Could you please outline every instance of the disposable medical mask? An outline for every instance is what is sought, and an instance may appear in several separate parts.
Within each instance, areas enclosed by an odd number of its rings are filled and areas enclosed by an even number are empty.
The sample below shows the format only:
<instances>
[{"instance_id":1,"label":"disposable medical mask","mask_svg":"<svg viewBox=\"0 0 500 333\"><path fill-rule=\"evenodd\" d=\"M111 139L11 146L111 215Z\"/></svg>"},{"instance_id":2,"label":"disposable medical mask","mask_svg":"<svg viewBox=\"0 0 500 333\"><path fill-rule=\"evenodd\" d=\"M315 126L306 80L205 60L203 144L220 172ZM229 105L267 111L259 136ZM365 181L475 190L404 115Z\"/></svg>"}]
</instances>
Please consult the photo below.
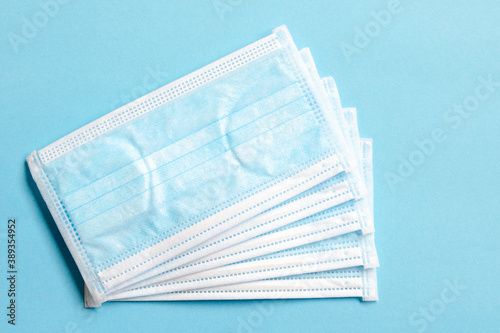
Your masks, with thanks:
<instances>
[{"instance_id":1,"label":"disposable medical mask","mask_svg":"<svg viewBox=\"0 0 500 333\"><path fill-rule=\"evenodd\" d=\"M322 197L318 196L317 189L325 186L336 179L346 179L346 174L340 174L310 190L304 198L308 204L305 209L296 201L292 200L251 219L207 242L200 247L160 265L140 276L129 280L116 288L110 290L111 293L119 293L131 288L143 287L176 278L244 260L337 236L360 229L364 234L373 232L373 218L366 200L348 203L299 220L300 217L311 215L307 208L312 207L319 211L321 206L317 204L323 202L326 197L331 204L330 191L326 191ZM353 126L357 126L355 110L335 108L336 117L342 120L344 135L348 138L347 144L354 148L353 144L360 145L359 134ZM332 78L327 78L322 81L331 103L336 103L335 84ZM371 165L371 146L363 153L370 155L365 157L364 165ZM362 183L364 187L364 178L371 178L373 174L370 173L362 177ZM274 229L278 230L262 237L256 237ZM357 147L356 152L361 155L361 149ZM350 118L349 123L344 118ZM290 221L297 221L290 225ZM340 190L333 193L341 193ZM283 212L283 215L276 214Z\"/></svg>"},{"instance_id":2,"label":"disposable medical mask","mask_svg":"<svg viewBox=\"0 0 500 333\"><path fill-rule=\"evenodd\" d=\"M378 260L374 243L373 235L365 236L360 236L354 233L347 236L330 239L325 239L328 232L339 228L339 221L327 219L324 224L309 221L319 216L326 215L331 209L315 216L304 219L263 236L254 238L246 242L203 258L202 260L159 275L134 285L131 291L119 292L115 295L109 296L113 299L151 295L159 293L202 288L209 286L237 283L246 280L250 281L271 276L287 276L298 269L302 269L304 259L315 263L313 270L336 269L338 264L336 260L350 260L354 257L341 257L334 249L340 244L350 244L351 248L358 248L361 254L362 261L365 268L378 267ZM361 154L364 178L373 194L372 145L370 140L360 140L357 128L357 119L355 109L343 109L340 115L344 120L347 128L344 132L348 138L347 143L352 146L359 145L355 150ZM365 227L365 231L373 232L373 199L366 198L335 207L337 211L341 212L337 217L342 217L343 227L354 224L351 216L341 209L352 205L351 213L368 210ZM322 81L332 103L334 103L336 86L332 78L327 78ZM285 262L285 266L275 260L284 256L292 259ZM314 242L315 238L324 240L297 248L292 247ZM238 262L250 258L254 258L263 253L273 253L254 259ZM226 264L231 264L235 262L239 263L216 269L209 269ZM266 270L256 269L260 265L270 268ZM350 262L347 267L353 266L360 263ZM276 252L283 248L292 250ZM176 278L184 275L189 275L182 278ZM258 262L257 266L253 262Z\"/></svg>"},{"instance_id":3,"label":"disposable medical mask","mask_svg":"<svg viewBox=\"0 0 500 333\"><path fill-rule=\"evenodd\" d=\"M358 199L366 195L366 188L360 172L357 168L348 173L342 173L331 179L318 185L304 193L245 222L203 243L197 247L160 264L147 271L120 284L115 284L108 290L112 292L125 289L129 286L144 281L141 285L160 281L158 276L165 274L174 277L181 273L177 269L175 273L171 271L188 263L193 262L256 236L296 221L342 203L353 198ZM324 88L329 95L327 98L329 110L338 124L344 137L351 135L349 125L345 119L344 111L340 106L335 84L331 78L322 82L319 78L312 56L308 48L300 50L300 55L310 75L318 90ZM346 143L345 147L349 149L350 155L360 154L359 147L354 148L352 136ZM351 231L354 225L352 221L349 228L334 230L340 234ZM323 234L326 239L328 234L333 236L333 232ZM359 134L356 142L359 146ZM371 230L364 229L365 233ZM306 242L306 237L301 239ZM211 262L215 266L215 262Z\"/></svg>"},{"instance_id":4,"label":"disposable medical mask","mask_svg":"<svg viewBox=\"0 0 500 333\"><path fill-rule=\"evenodd\" d=\"M129 104L103 117L41 150L30 155L28 162L32 174L75 260L94 299L98 302L105 301L107 290L187 251L242 222L299 194L343 171L349 171L356 163L350 155L338 125L327 110L327 101L314 84L286 28L281 26L271 35Z\"/></svg>"}]
</instances>

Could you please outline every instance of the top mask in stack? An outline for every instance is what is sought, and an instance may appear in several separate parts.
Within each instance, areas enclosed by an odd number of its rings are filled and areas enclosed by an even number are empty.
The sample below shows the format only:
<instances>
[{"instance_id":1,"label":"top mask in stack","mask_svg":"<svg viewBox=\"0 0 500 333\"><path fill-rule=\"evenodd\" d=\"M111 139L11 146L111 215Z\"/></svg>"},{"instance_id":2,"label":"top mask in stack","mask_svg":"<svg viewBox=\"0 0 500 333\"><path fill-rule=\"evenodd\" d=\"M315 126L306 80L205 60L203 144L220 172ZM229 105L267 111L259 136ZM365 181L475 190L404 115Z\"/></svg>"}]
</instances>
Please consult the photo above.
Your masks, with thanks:
<instances>
[{"instance_id":1,"label":"top mask in stack","mask_svg":"<svg viewBox=\"0 0 500 333\"><path fill-rule=\"evenodd\" d=\"M354 151L348 144L325 91L294 44L286 28L280 26L269 36L116 110L44 148L28 156L29 168L73 257L78 265L95 306L112 299L113 294L139 283L147 284L158 276L213 254L352 200L360 199L368 193ZM252 231L238 232L239 228Z\"/></svg>"},{"instance_id":2,"label":"top mask in stack","mask_svg":"<svg viewBox=\"0 0 500 333\"><path fill-rule=\"evenodd\" d=\"M112 291L109 296L109 300L143 301L255 299L275 298L360 297L364 300L377 300L378 296L375 268L378 264L373 235L373 191L371 149L371 139L360 139L357 124L356 109L342 108L334 80L330 77L320 80L309 49L303 49L301 55L311 74L327 93L334 114L340 125L349 148L355 152L370 194L364 198L352 200L225 249L188 264L166 271L156 270L157 274L150 278ZM236 237L254 231L267 224L257 225L250 219L230 230L229 236L219 241ZM207 244L161 265L157 269L163 268L207 248ZM280 205L288 212L279 221L293 214L297 200L292 200ZM308 191L312 201L317 188L347 176L342 173ZM93 307L94 303L86 293L86 306ZM265 212L257 217L266 216Z\"/></svg>"}]
</instances>

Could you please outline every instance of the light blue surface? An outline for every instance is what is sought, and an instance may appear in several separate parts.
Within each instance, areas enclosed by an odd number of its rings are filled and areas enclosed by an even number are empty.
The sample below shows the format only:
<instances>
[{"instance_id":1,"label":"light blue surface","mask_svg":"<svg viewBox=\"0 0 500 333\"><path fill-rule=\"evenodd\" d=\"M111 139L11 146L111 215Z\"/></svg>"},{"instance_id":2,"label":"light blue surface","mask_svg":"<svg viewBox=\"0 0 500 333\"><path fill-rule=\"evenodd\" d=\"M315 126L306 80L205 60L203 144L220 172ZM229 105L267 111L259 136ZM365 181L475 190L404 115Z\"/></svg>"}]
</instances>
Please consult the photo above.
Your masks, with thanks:
<instances>
[{"instance_id":1,"label":"light blue surface","mask_svg":"<svg viewBox=\"0 0 500 333\"><path fill-rule=\"evenodd\" d=\"M175 331L234 332L246 325L253 331L413 332L425 327L426 332L498 332L499 289L499 225L500 187L499 166L500 85L494 86L491 93L464 119L449 111L457 103L471 103L482 78L500 82L500 6L498 1L400 1L399 11L378 32L372 12L387 9L390 1L366 1L362 3L339 1L148 1L72 1L65 4L41 27L24 33L26 42L15 49L9 40L13 33L23 39L23 16L29 21L44 19L39 1L3 1L0 16L0 168L1 180L0 275L0 331L48 332L105 331ZM376 241L382 267L378 271L380 302L363 303L356 299L217 302L141 303L111 303L93 311L82 308L82 281L57 229L30 178L25 162L26 156L115 108L269 34L273 28L286 23L298 47L310 47L321 75L333 75L339 87L343 106L357 106L361 136L374 138ZM18 317L15 329L6 324L7 289L5 241L7 217L18 219ZM435 142L428 155L419 154L416 142L434 138ZM396 178L401 163L411 160L419 165ZM373 29L367 46L356 33L357 29ZM446 288L456 280L464 288L453 294ZM350 58L342 53L348 44L358 49ZM430 307L435 313L425 317L419 312ZM390 186L388 171L398 184Z\"/></svg>"}]
</instances>

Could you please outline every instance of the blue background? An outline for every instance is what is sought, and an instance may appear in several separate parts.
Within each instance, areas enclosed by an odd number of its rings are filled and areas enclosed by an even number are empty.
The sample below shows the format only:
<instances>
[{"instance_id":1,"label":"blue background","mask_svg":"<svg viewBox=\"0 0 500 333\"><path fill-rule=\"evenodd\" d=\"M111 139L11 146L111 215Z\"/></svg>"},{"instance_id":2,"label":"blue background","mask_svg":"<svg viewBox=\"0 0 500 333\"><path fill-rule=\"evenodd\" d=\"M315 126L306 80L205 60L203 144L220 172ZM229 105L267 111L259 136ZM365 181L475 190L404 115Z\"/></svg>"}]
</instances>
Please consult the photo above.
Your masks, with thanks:
<instances>
[{"instance_id":1,"label":"blue background","mask_svg":"<svg viewBox=\"0 0 500 333\"><path fill-rule=\"evenodd\" d=\"M459 124L445 117L449 109L474 95L480 76L500 82L500 5L498 1L400 1L400 11L363 46L356 39L357 29L374 28L372 12L387 9L388 1L249 1L231 0L211 1L74 1L59 6L58 12L44 23L41 4L51 0L33 1L2 1L0 15L0 152L1 198L0 203L1 235L0 331L50 332L119 331L173 331L236 332L245 321L253 332L302 331L376 332L455 331L498 332L499 289L499 165L500 85ZM30 177L25 162L27 155L139 96L165 84L271 33L271 29L286 23L299 48L309 46L322 76L332 75L338 83L343 105L357 107L361 135L374 138L376 241L382 267L378 271L380 302L364 303L356 299L270 301L147 303L109 303L96 310L83 309L81 277ZM18 219L18 317L15 329L6 324L6 224L9 217ZM416 141L429 140L436 127L446 132L446 140L436 144L430 155L421 155ZM440 301L448 283L458 283L462 288L449 304ZM23 33L24 20L41 20L41 28ZM347 58L342 51L342 45L357 46L359 51ZM397 170L412 159L418 165L409 170ZM426 319L419 312L430 308L435 313ZM15 35L26 40L17 46L10 41ZM390 185L387 175L398 176L396 184ZM222 3L228 6L218 12L216 5Z\"/></svg>"}]
</instances>

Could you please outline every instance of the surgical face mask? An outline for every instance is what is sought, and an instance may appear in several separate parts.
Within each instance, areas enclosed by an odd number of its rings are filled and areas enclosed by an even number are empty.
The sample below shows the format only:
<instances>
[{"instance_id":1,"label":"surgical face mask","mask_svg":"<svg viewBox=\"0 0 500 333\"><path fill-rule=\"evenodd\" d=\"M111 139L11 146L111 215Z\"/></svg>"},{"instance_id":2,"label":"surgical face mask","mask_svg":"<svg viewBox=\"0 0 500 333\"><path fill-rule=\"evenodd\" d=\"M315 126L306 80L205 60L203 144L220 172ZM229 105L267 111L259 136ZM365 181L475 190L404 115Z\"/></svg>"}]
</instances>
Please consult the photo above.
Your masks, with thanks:
<instances>
[{"instance_id":1,"label":"surgical face mask","mask_svg":"<svg viewBox=\"0 0 500 333\"><path fill-rule=\"evenodd\" d=\"M113 281L109 284L109 292L116 292L143 281L140 285L144 285L161 281L163 276L177 277L181 272L178 268L186 264L217 253L222 250L245 241L250 238L258 236L275 229L342 203L353 198L359 199L367 194L363 178L357 168L347 174L343 172L335 177L316 186L302 194L247 221L203 243L197 247L183 254L162 263L142 274L118 284ZM315 84L321 84L328 94L329 108L337 123L341 126L341 130L344 137L349 137L350 133L350 124L346 123L344 112L338 101L338 95L333 78L326 79L322 82L319 77L309 49L300 50L301 57ZM354 139L351 135L345 146L349 151L350 155L360 154L359 147L354 148ZM341 234L355 230L356 224L359 220L354 220L347 227L334 229L337 234ZM326 238L335 236L333 230L322 234ZM363 232L370 232L364 222L363 227ZM211 264L216 267L217 261L213 260ZM307 238L302 238L303 243L307 242ZM355 144L359 144L359 136ZM241 244L240 249L247 245ZM171 271L175 269L175 273Z\"/></svg>"},{"instance_id":2,"label":"surgical face mask","mask_svg":"<svg viewBox=\"0 0 500 333\"><path fill-rule=\"evenodd\" d=\"M130 288L134 289L163 282L167 280L176 278L267 254L333 237L357 230L367 233L373 232L373 219L367 200L353 201L305 218L291 224L283 225L295 220L304 215L308 215L307 210L298 205L296 201L292 200L276 208L281 208L285 215L274 215L267 219L268 214L277 211L273 209L245 222L212 240L203 246L173 259L142 275L109 291L113 293L119 293ZM339 118L350 118L349 122L344 121L346 128L344 132L348 138L347 143L353 146L353 142L360 146L359 134L352 126L356 125L356 117L355 110L349 109L335 109ZM335 87L333 79L327 78L322 81L332 103L336 96L332 91ZM371 145L364 150L363 161L358 161L363 165L371 165ZM317 186L325 186L336 178L345 179L345 174L336 177ZM309 203L316 207L320 198L316 196ZM371 172L366 174L361 183L364 187L364 179L372 176ZM273 233L264 234L264 231L276 229ZM377 259L371 259L374 266L378 265ZM355 151L362 155L360 147ZM329 198L329 190L324 197ZM259 238L254 236L265 234ZM221 248L225 250L214 251ZM245 241L252 237L256 238Z\"/></svg>"},{"instance_id":3,"label":"surgical face mask","mask_svg":"<svg viewBox=\"0 0 500 333\"><path fill-rule=\"evenodd\" d=\"M41 150L30 155L28 162L32 174L82 274L90 292L97 302L105 301L108 289L175 257L242 222L297 195L343 171L349 171L356 163L349 154L337 123L327 110L327 101L314 84L286 28L280 27L271 35L251 45L135 101L103 117ZM199 195L205 191L211 195Z\"/></svg>"},{"instance_id":4,"label":"surgical face mask","mask_svg":"<svg viewBox=\"0 0 500 333\"><path fill-rule=\"evenodd\" d=\"M359 228L359 221L364 221L364 232L373 232L373 218L366 214L365 218L357 219L347 215L342 218L350 221L342 224L343 229L338 227L339 223L335 223L331 221L315 223L308 225L313 219L304 219L294 225L304 224L298 228L282 228L277 232L239 244L223 251L219 251L205 257L201 260L192 262L192 258L198 258L209 250L215 249L226 241L226 245L238 243L246 238L259 234L259 224L248 221L218 237L204 246L161 265L147 274L145 279L140 277L134 279L112 291L119 294L132 284L132 289L141 288L185 275L199 272L265 254L313 242L318 240L327 238ZM337 88L332 78L326 78L321 81L323 87L327 93L337 122L341 125L344 136L348 138L347 145L359 156L361 152L359 136L357 129L356 114L354 109L341 109ZM310 53L308 49L303 49L300 53L312 77L319 78ZM269 228L280 226L286 220L282 217L263 224ZM373 250L372 260L368 267L376 267L378 263L373 245L366 247ZM362 205L365 211L369 209L367 200L361 200ZM314 233L310 234L303 231L312 228L316 228ZM286 202L280 208L285 211L289 210ZM180 262L191 262L190 264L178 267ZM258 223L260 215L253 219ZM272 244L275 246L263 246L262 244ZM371 154L371 148L364 153ZM359 207L356 212L364 211ZM317 214L332 217L327 214ZM293 200L290 204L296 204ZM287 216L293 216L293 212ZM324 225L323 229L318 225ZM373 244L373 237L370 242ZM362 164L367 165L372 162Z\"/></svg>"},{"instance_id":5,"label":"surgical face mask","mask_svg":"<svg viewBox=\"0 0 500 333\"><path fill-rule=\"evenodd\" d=\"M309 258L310 262L324 264L318 269L335 268L336 266L331 264L337 246L352 247L358 247L362 255L364 267L377 267L378 263L372 235L361 237L354 234L329 239L290 250L258 258L247 262L258 261L266 267L272 267L267 273L280 269L282 275L288 275L292 272L302 269L305 257L300 255L305 253L312 254ZM140 295L143 300L156 300L155 294L179 289L181 283L183 288L199 288L212 285L240 282L250 276L250 280L254 279L247 263L241 263L230 267L239 274L228 273L226 269L212 271L190 276L186 279L177 279L173 281L167 281L162 285L153 285L146 288L139 288L132 291L110 296L113 300ZM211 268L203 264L213 265L216 261L222 262L227 258L225 264L246 259L240 255L250 254L254 257L264 249L268 250L264 244L279 245L285 244L287 240L281 238L277 239L273 237L286 229L295 229L295 231L304 231L299 226L313 227L303 220L279 229L270 233L264 237L258 237L237 246L230 248L231 251L221 251L212 256L205 257L203 261L181 267L185 269L197 268L196 272ZM348 121L349 129L346 133L352 142L360 144L359 136L357 132L356 115L355 109L343 109L343 115ZM356 149L363 151L364 163L367 182L372 189L371 171L371 141L365 139L362 143L364 149ZM272 263L273 259L281 258L288 257L287 265L288 273L280 264ZM165 273L162 278L169 279L177 276L168 273L175 273L184 272L184 275L192 272L180 269ZM362 202L363 206L368 199L359 200L335 207L338 209L343 206L354 206ZM323 80L325 90L328 86L335 90L334 81L330 78ZM306 232L300 233L288 239L294 241L300 238L299 234L308 236ZM367 230L373 231L373 216L368 221L369 226ZM237 276L225 282L216 282L223 280L223 276ZM326 230L317 228L312 234L320 234ZM161 276L147 282L153 283L161 280ZM266 272L261 272L260 277L266 278ZM330 222L330 229L336 224ZM325 266L323 260L327 262L330 266ZM324 211L317 216L326 215ZM334 98L334 94L330 93L330 98ZM301 244L293 243L289 247ZM351 211L362 211L358 208ZM295 263L295 267L291 267L291 263ZM238 252L240 248L247 249ZM277 276L274 272L270 276ZM244 279L240 277L245 273Z\"/></svg>"},{"instance_id":6,"label":"surgical face mask","mask_svg":"<svg viewBox=\"0 0 500 333\"><path fill-rule=\"evenodd\" d=\"M281 249L288 249L294 246L311 243L314 238L324 239L328 232L338 227L338 222L329 221L329 225L322 228L316 223L310 223L307 218L290 226L284 227L264 236L258 237L228 249L203 258L203 260L162 273L154 277L132 286L131 291L117 292L111 299L149 295L180 290L179 288L202 288L207 286L237 283L247 279L251 280L256 278L255 269L250 262L263 260L267 262L264 266L272 266L273 270L262 272L262 274L275 274L274 270L280 270L278 274L287 275L299 266L304 258L299 256L294 257L295 268L289 261L285 269L278 264L270 263L275 257L285 255L292 256L306 252L312 253L317 262L321 262L320 258L324 253L315 251L333 250L339 244L347 244L346 238L338 237L322 241L303 247L287 251L283 251L234 265L229 266L230 271L239 272L239 274L228 273L227 268L205 271L225 264L229 264L257 256L263 252L271 253ZM362 158L362 162L364 178L372 189L371 148L371 140L360 141L357 129L356 113L355 109L344 109L334 108L338 118L343 120L343 133L348 138L347 142ZM355 242L362 254L364 267L378 267L378 261L374 244L373 235L362 237L351 233L350 240ZM336 86L332 78L322 79L323 86L327 92L332 104L339 103ZM362 199L354 204L361 204L354 212L365 210L373 213L373 208L368 199ZM366 219L365 230L373 233L373 214L369 213ZM314 228L314 232L308 234L306 230ZM315 269L322 270L324 266L317 265ZM187 274L192 274L185 278L175 278ZM335 256L334 252L329 254L329 259ZM343 215L344 221L350 217ZM304 234L311 237L308 241ZM238 234L245 232L238 229ZM345 224L353 224L351 220ZM330 266L332 261L327 259ZM334 266L329 269L337 268ZM243 271L246 275L242 276Z\"/></svg>"}]
</instances>

